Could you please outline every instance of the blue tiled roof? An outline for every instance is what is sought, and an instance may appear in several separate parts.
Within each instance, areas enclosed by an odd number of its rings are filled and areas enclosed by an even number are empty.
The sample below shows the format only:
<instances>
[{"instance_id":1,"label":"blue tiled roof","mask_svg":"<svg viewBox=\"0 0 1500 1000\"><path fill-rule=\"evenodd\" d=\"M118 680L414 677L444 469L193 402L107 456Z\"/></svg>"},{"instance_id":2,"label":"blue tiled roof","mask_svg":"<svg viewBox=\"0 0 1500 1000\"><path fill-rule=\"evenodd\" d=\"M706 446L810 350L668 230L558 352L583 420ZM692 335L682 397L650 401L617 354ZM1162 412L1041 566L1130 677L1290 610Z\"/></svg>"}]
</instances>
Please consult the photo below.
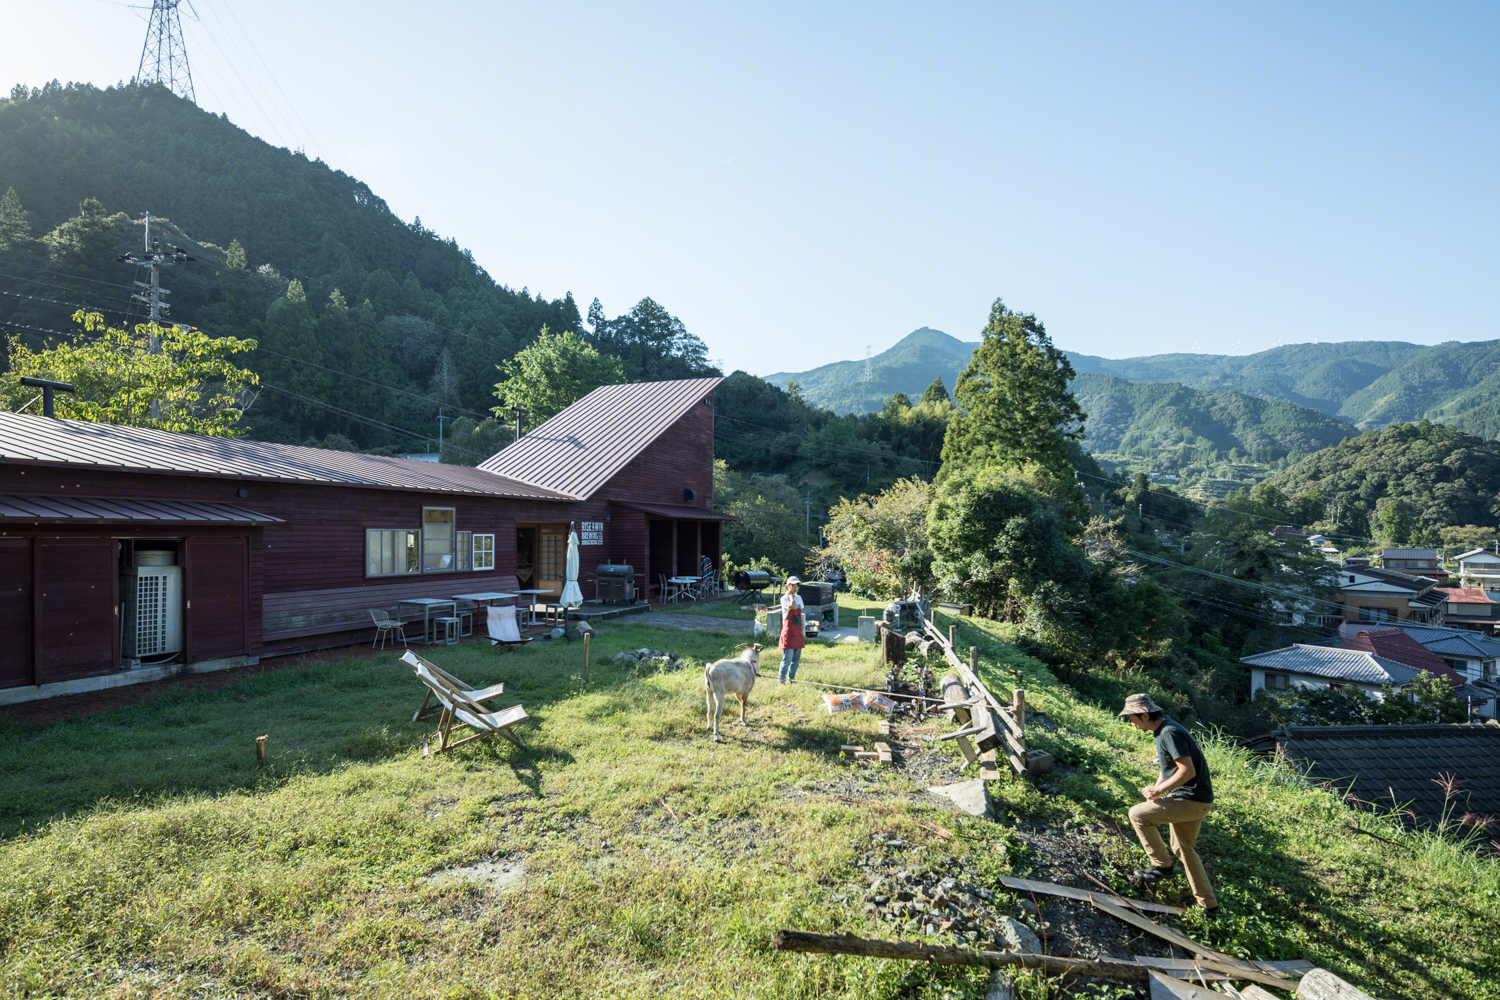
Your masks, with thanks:
<instances>
[{"instance_id":1,"label":"blue tiled roof","mask_svg":"<svg viewBox=\"0 0 1500 1000\"><path fill-rule=\"evenodd\" d=\"M1240 663L1280 672L1297 673L1330 679L1377 685L1403 685L1422 672L1399 662L1367 652L1304 644L1296 645L1241 658Z\"/></svg>"}]
</instances>

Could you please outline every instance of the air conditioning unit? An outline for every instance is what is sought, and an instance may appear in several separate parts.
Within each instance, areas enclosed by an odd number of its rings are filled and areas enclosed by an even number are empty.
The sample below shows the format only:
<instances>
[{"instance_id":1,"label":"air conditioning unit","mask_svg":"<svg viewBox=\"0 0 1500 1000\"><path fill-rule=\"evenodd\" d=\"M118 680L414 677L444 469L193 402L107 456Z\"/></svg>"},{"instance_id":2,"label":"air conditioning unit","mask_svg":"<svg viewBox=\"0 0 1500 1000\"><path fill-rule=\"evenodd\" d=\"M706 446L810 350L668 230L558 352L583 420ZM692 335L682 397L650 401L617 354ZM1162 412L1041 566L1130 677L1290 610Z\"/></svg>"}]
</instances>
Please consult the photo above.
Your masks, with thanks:
<instances>
[{"instance_id":1,"label":"air conditioning unit","mask_svg":"<svg viewBox=\"0 0 1500 1000\"><path fill-rule=\"evenodd\" d=\"M182 653L182 568L177 566L139 566L124 571L121 583L123 622L122 657L129 659L161 657Z\"/></svg>"}]
</instances>

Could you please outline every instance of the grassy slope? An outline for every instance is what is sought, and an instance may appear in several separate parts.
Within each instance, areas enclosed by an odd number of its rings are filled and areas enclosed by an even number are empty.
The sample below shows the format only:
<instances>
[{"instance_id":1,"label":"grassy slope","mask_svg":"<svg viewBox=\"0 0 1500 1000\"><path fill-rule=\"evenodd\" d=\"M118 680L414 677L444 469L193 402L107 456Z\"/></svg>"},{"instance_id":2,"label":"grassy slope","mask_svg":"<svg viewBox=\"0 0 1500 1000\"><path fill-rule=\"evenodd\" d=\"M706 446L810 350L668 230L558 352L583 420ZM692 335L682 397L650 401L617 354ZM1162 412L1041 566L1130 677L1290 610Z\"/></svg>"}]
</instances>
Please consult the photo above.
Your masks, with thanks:
<instances>
[{"instance_id":1,"label":"grassy slope","mask_svg":"<svg viewBox=\"0 0 1500 1000\"><path fill-rule=\"evenodd\" d=\"M169 692L112 712L58 724L0 724L0 996L48 996L701 996L731 991L766 997L982 996L983 974L866 960L777 955L767 945L777 926L882 933L854 903L833 902L869 832L895 831L937 865L948 855L1004 871L999 845L1014 845L1003 824L941 816L960 836L945 843L913 821L924 814L899 774L855 769L832 753L842 741L871 742L874 717L824 715L811 688L757 687L748 730L728 723L724 746L704 739L699 661L723 653L737 638L614 625L595 643L591 682L583 689L579 645L546 645L499 657L478 645L438 651L433 658L475 684L501 679L537 720L526 728L531 754L485 740L432 760L419 754L430 723L407 723L420 689L393 655L252 677L216 691ZM1216 746L1209 749L1221 803L1201 839L1229 914L1212 928L1188 917L1184 929L1228 950L1264 957L1308 956L1384 996L1500 996L1486 927L1500 918L1500 881L1494 864L1417 839L1396 847L1343 832L1350 819L1337 800ZM1033 704L1064 727L1032 738L1064 761L1052 799L1017 780L997 789L1005 815L1075 813L1085 834L1105 841L1115 879L1140 856L1109 831L1149 772L1150 745L1099 710L1074 702L1039 665L1014 651L991 623L964 621L960 644L979 643L993 685L1021 669ZM497 898L467 884L436 885L425 874L499 854L526 860L526 884ZM810 649L803 676L830 682L875 684L881 672L869 649ZM688 668L657 674L604 665L608 653L645 645L695 658ZM253 736L270 733L270 767L253 769ZM833 794L834 781L861 781L861 802Z\"/></svg>"}]
</instances>

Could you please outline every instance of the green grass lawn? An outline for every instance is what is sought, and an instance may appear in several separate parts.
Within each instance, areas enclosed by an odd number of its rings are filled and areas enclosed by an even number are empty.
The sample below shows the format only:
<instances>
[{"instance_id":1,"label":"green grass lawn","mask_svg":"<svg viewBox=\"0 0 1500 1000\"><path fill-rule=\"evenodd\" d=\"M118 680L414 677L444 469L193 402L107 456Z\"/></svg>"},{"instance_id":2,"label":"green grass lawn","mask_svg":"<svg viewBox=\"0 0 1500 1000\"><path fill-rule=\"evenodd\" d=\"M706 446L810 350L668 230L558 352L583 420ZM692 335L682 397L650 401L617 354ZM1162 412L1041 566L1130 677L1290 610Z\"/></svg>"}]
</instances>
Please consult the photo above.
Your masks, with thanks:
<instances>
[{"instance_id":1,"label":"green grass lawn","mask_svg":"<svg viewBox=\"0 0 1500 1000\"><path fill-rule=\"evenodd\" d=\"M628 618L602 624L585 685L581 643L545 643L500 655L479 644L432 650L431 659L474 685L506 681L505 703L527 706L526 753L500 740L481 740L436 758L420 754L433 723L409 721L423 690L394 654L246 677L217 690L167 690L106 713L54 723L0 723L0 997L657 997L982 997L986 974L867 959L785 955L768 947L777 927L888 934L855 903L833 900L872 832L895 832L935 866L955 858L1001 872L1009 825L1022 815L1075 816L1084 835L1108 840L1113 878L1142 862L1110 832L1151 767L1150 743L1100 710L1075 702L1040 665L1016 652L993 623L962 619L959 645L980 645L987 679L1004 691L1019 668L1031 702L1062 728L1032 738L1065 764L1053 779L1066 794L1046 798L1020 779L999 783L1000 824L942 813L951 841L932 833L905 777L840 761L839 744L874 742L875 716L826 714L815 689L760 681L744 729L726 708L723 745L706 739L701 663L732 651L737 637L630 626ZM1221 800L1200 841L1227 909L1217 926L1186 922L1183 929L1227 951L1264 958L1307 956L1383 997L1499 997L1493 932L1500 923L1500 879L1491 860L1360 817L1396 845L1346 833L1351 818L1337 800L1219 744L1207 749ZM883 674L871 647L814 644L803 657L803 679L875 686ZM503 892L431 875L488 858L525 866L525 880ZM666 672L607 662L612 652L645 646L677 652L686 664ZM1022 977L1030 1000L1050 995L1045 980ZM269 735L267 766L255 767L254 738ZM852 779L862 796L833 794Z\"/></svg>"}]
</instances>

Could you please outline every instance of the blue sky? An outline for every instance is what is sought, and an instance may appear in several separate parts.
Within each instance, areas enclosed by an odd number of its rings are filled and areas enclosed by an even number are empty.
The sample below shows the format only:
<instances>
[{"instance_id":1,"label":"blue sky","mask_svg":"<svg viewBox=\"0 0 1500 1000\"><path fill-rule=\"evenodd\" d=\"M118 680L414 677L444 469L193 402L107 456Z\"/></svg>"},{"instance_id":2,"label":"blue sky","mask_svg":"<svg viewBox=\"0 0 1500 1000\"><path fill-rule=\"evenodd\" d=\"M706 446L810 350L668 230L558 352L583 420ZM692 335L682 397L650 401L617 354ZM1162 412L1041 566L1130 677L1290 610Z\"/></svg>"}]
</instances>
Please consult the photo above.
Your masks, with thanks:
<instances>
[{"instance_id":1,"label":"blue sky","mask_svg":"<svg viewBox=\"0 0 1500 1000\"><path fill-rule=\"evenodd\" d=\"M195 0L182 16L199 104L275 144L297 148L367 182L399 215L457 240L499 282L555 298L570 290L584 311L596 295L614 316L649 294L683 320L724 366L763 374L878 353L921 325L977 341L994 298L1041 318L1059 347L1110 358L1169 352L1248 354L1282 343L1363 339L1427 342L1497 339L1497 51L1500 5L1166 4L711 5L302 3ZM0 84L127 80L137 69L149 5L102 0L52 0L10 8L0 44Z\"/></svg>"}]
</instances>

